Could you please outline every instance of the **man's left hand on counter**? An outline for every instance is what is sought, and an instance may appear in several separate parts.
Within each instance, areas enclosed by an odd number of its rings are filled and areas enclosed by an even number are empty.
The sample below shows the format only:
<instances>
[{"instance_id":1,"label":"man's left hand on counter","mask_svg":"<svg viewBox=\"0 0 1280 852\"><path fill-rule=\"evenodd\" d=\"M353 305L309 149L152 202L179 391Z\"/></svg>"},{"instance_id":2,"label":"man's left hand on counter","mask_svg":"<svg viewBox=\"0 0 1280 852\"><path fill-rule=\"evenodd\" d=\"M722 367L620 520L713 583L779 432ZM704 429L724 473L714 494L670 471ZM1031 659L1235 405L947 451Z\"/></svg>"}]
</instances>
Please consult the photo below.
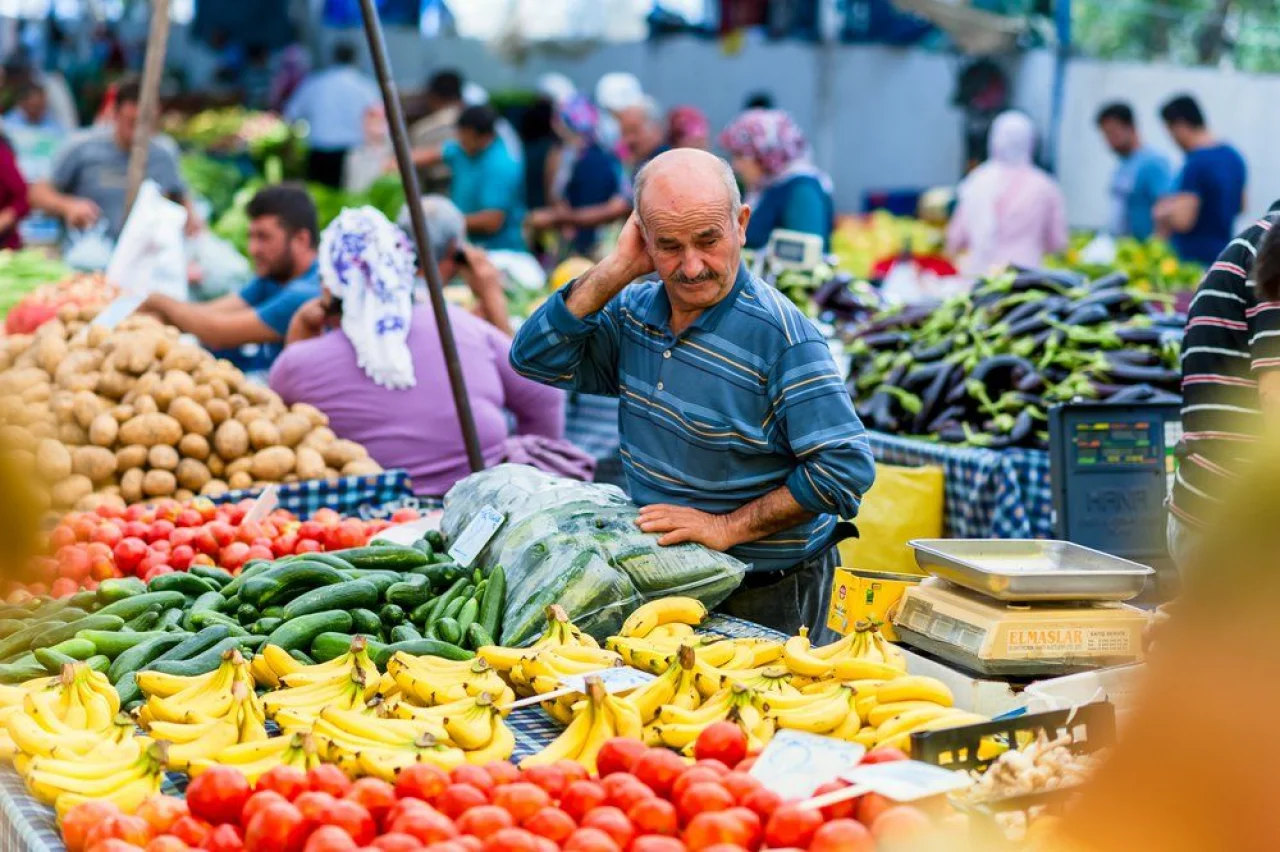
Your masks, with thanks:
<instances>
[{"instance_id":1,"label":"man's left hand on counter","mask_svg":"<svg viewBox=\"0 0 1280 852\"><path fill-rule=\"evenodd\" d=\"M665 504L654 504L640 508L637 524L643 532L661 535L657 543L664 546L691 542L701 544L713 550L723 552L740 543L741 539L734 532L731 516L711 514L687 507Z\"/></svg>"}]
</instances>

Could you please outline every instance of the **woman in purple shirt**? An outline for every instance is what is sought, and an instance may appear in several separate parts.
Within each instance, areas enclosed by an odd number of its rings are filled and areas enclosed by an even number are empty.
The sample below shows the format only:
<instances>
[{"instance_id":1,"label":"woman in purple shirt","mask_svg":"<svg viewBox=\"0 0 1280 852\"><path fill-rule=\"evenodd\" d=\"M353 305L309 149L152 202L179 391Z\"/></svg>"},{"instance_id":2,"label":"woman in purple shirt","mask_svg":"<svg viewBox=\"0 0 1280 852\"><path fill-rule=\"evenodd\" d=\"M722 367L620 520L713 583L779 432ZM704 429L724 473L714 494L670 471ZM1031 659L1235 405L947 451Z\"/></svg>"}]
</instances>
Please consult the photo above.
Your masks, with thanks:
<instances>
[{"instance_id":1,"label":"woman in purple shirt","mask_svg":"<svg viewBox=\"0 0 1280 852\"><path fill-rule=\"evenodd\" d=\"M419 495L439 496L470 472L431 305L413 302L414 272L413 252L402 232L372 208L346 209L322 235L320 253L322 296L298 310L289 331L286 348L272 366L268 383L287 403L306 402L325 412L336 435L362 443L384 468L406 468ZM564 428L563 393L517 376L508 363L510 339L487 321L452 306L449 314L484 457L489 465L520 454L512 452L513 436L539 436L524 441L560 443ZM446 281L457 263L460 241L443 228L432 228L433 249ZM497 275L475 275L480 287L502 289ZM480 295L481 304L494 301L494 293Z\"/></svg>"}]
</instances>

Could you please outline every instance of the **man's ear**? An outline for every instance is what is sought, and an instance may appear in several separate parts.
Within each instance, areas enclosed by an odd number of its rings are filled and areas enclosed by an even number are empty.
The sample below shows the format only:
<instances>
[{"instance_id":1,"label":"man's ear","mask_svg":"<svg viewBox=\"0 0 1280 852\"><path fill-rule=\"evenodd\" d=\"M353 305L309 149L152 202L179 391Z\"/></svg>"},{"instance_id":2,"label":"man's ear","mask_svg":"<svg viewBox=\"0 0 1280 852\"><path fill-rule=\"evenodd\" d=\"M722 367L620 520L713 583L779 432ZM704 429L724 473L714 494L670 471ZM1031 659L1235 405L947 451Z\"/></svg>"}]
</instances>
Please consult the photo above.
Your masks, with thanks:
<instances>
[{"instance_id":1,"label":"man's ear","mask_svg":"<svg viewBox=\"0 0 1280 852\"><path fill-rule=\"evenodd\" d=\"M749 205L743 204L738 215L739 243L745 246L746 234L748 225L752 212Z\"/></svg>"}]
</instances>

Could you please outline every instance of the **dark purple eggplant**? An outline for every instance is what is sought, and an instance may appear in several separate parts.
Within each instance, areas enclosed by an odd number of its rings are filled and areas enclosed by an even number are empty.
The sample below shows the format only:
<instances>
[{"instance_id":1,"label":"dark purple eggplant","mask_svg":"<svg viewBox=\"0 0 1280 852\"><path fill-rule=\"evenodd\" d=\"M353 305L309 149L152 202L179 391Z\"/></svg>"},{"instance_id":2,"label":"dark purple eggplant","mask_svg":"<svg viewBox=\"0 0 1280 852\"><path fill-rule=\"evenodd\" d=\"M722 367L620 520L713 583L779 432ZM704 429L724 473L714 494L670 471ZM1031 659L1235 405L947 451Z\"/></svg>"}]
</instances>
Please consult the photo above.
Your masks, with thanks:
<instances>
[{"instance_id":1,"label":"dark purple eggplant","mask_svg":"<svg viewBox=\"0 0 1280 852\"><path fill-rule=\"evenodd\" d=\"M1136 403L1147 402L1152 396L1160 391L1148 384L1143 383L1129 386L1107 397L1106 402L1111 403Z\"/></svg>"},{"instance_id":2,"label":"dark purple eggplant","mask_svg":"<svg viewBox=\"0 0 1280 852\"><path fill-rule=\"evenodd\" d=\"M1033 394L1041 393L1046 389L1047 385L1045 378L1040 372L1034 372L1022 378L1015 386L1016 390L1026 393Z\"/></svg>"},{"instance_id":3,"label":"dark purple eggplant","mask_svg":"<svg viewBox=\"0 0 1280 852\"><path fill-rule=\"evenodd\" d=\"M983 359L970 373L967 379L981 382L987 389L988 393L993 399L1000 394L1014 389L1019 382L1028 375L1036 372L1035 366L1028 360L1014 355L998 355Z\"/></svg>"},{"instance_id":4,"label":"dark purple eggplant","mask_svg":"<svg viewBox=\"0 0 1280 852\"><path fill-rule=\"evenodd\" d=\"M910 350L913 358L924 363L940 360L950 353L954 345L954 338L947 338L940 342L928 345L917 342Z\"/></svg>"},{"instance_id":5,"label":"dark purple eggplant","mask_svg":"<svg viewBox=\"0 0 1280 852\"><path fill-rule=\"evenodd\" d=\"M965 415L966 411L962 406L947 406L926 426L925 433L936 433L940 431L949 423L958 423L960 419Z\"/></svg>"},{"instance_id":6,"label":"dark purple eggplant","mask_svg":"<svg viewBox=\"0 0 1280 852\"><path fill-rule=\"evenodd\" d=\"M855 339L874 351L893 351L898 350L910 344L913 336L907 331L885 331L869 334L860 335Z\"/></svg>"},{"instance_id":7,"label":"dark purple eggplant","mask_svg":"<svg viewBox=\"0 0 1280 852\"><path fill-rule=\"evenodd\" d=\"M1113 353L1108 353L1106 372L1109 377L1127 384L1142 383L1147 383L1161 389L1171 389L1180 387L1181 377L1180 371L1157 366L1137 366L1112 358Z\"/></svg>"},{"instance_id":8,"label":"dark purple eggplant","mask_svg":"<svg viewBox=\"0 0 1280 852\"><path fill-rule=\"evenodd\" d=\"M1071 314L1093 305L1101 305L1110 313L1114 310L1120 310L1132 303L1133 299L1132 295L1124 290L1111 289L1093 293L1083 298L1071 303Z\"/></svg>"},{"instance_id":9,"label":"dark purple eggplant","mask_svg":"<svg viewBox=\"0 0 1280 852\"><path fill-rule=\"evenodd\" d=\"M1110 360L1130 365L1144 367L1155 366L1161 363L1160 356L1156 352L1146 349L1122 349L1109 352L1107 356Z\"/></svg>"},{"instance_id":10,"label":"dark purple eggplant","mask_svg":"<svg viewBox=\"0 0 1280 852\"><path fill-rule=\"evenodd\" d=\"M1032 435L1035 424L1034 417L1029 409L1025 409L1017 415L1012 429L1007 433L993 436L987 446L991 449L1001 449L1025 444Z\"/></svg>"},{"instance_id":11,"label":"dark purple eggplant","mask_svg":"<svg viewBox=\"0 0 1280 852\"><path fill-rule=\"evenodd\" d=\"M1068 314L1065 321L1069 326L1088 326L1108 321L1111 317L1110 312L1106 306L1096 303L1086 305L1075 310Z\"/></svg>"},{"instance_id":12,"label":"dark purple eggplant","mask_svg":"<svg viewBox=\"0 0 1280 852\"><path fill-rule=\"evenodd\" d=\"M952 386L962 372L960 364L943 364L944 368L937 371L928 386L920 393L922 404L921 411L914 417L913 430L916 434L923 432L936 417L938 411L943 405L943 397L948 388Z\"/></svg>"},{"instance_id":13,"label":"dark purple eggplant","mask_svg":"<svg viewBox=\"0 0 1280 852\"><path fill-rule=\"evenodd\" d=\"M1084 277L1072 272L1064 270L1052 270L1042 269L1020 273L1015 277L1012 287L1013 292L1024 292L1028 290L1039 290L1049 293L1063 294L1082 285L1085 281Z\"/></svg>"},{"instance_id":14,"label":"dark purple eggplant","mask_svg":"<svg viewBox=\"0 0 1280 852\"><path fill-rule=\"evenodd\" d=\"M1028 317L1020 318L1015 322L1009 322L1008 337L1012 339L1028 336L1034 336L1049 328L1050 321L1059 319L1071 302L1064 297L1054 296L1036 303L1039 310Z\"/></svg>"},{"instance_id":15,"label":"dark purple eggplant","mask_svg":"<svg viewBox=\"0 0 1280 852\"><path fill-rule=\"evenodd\" d=\"M1116 336L1123 342L1127 344L1157 346L1160 342L1163 333L1159 328L1153 327L1121 326L1115 329Z\"/></svg>"},{"instance_id":16,"label":"dark purple eggplant","mask_svg":"<svg viewBox=\"0 0 1280 852\"><path fill-rule=\"evenodd\" d=\"M942 425L938 430L936 434L940 441L948 443L964 443L967 439L967 435L961 423L953 421Z\"/></svg>"},{"instance_id":17,"label":"dark purple eggplant","mask_svg":"<svg viewBox=\"0 0 1280 852\"><path fill-rule=\"evenodd\" d=\"M1107 290L1117 289L1121 289L1127 286L1129 282L1129 277L1127 272L1121 271L1117 271L1104 275L1092 281L1088 286L1090 292L1095 293Z\"/></svg>"}]
</instances>

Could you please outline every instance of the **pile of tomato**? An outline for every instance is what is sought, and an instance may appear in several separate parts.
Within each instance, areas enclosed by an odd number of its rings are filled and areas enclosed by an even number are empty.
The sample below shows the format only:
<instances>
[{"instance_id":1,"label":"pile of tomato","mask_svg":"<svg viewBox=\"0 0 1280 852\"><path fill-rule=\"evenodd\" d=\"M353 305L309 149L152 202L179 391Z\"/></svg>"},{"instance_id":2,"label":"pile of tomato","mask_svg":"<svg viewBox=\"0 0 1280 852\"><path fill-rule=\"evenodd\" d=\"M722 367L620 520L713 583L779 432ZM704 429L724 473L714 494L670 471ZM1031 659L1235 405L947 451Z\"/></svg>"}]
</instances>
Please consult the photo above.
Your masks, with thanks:
<instances>
[{"instance_id":1,"label":"pile of tomato","mask_svg":"<svg viewBox=\"0 0 1280 852\"><path fill-rule=\"evenodd\" d=\"M287 555L362 546L387 526L418 519L417 509L399 509L389 519L367 520L345 517L325 507L304 522L279 508L260 521L243 521L253 501L217 505L201 497L186 503L169 499L122 508L104 505L92 512L74 512L64 516L48 536L47 556L41 557L38 576L49 578L47 582L26 586L27 593L65 597L82 588L94 590L99 582L112 577L135 576L147 581L161 574L186 570L195 565L219 566L235 574L249 559L274 559Z\"/></svg>"},{"instance_id":2,"label":"pile of tomato","mask_svg":"<svg viewBox=\"0 0 1280 852\"><path fill-rule=\"evenodd\" d=\"M914 848L938 839L940 814L894 803L872 793L819 810L783 801L748 772L753 763L737 725L721 722L702 732L693 764L671 751L620 738L607 742L600 753L597 778L572 761L523 770L505 761L482 766L463 765L450 772L429 763L414 764L400 772L394 785L369 777L352 782L340 769L327 764L307 772L281 765L260 777L253 788L235 769L217 767L191 780L184 800L162 796L147 800L135 815L123 815L111 804L88 802L72 808L62 823L68 852L183 852L188 849L259 852L591 852L754 852L762 849L819 852L861 852ZM870 762L906 759L894 749L877 749L863 759Z\"/></svg>"}]
</instances>

